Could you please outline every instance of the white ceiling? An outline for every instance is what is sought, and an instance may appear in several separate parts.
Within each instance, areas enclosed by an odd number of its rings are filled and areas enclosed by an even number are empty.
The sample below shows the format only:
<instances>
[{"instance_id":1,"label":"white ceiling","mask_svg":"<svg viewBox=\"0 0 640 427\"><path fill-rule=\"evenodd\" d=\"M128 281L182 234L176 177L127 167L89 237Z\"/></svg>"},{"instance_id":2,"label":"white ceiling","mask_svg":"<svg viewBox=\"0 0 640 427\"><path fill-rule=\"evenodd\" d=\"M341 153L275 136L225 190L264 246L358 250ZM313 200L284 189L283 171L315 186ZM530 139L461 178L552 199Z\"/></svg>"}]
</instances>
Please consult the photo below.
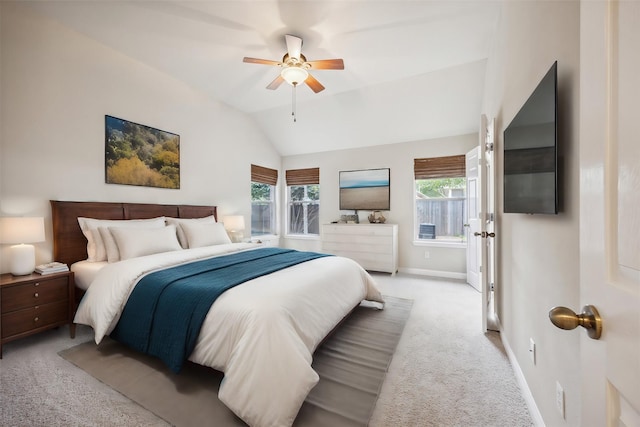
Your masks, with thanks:
<instances>
[{"instance_id":1,"label":"white ceiling","mask_svg":"<svg viewBox=\"0 0 640 427\"><path fill-rule=\"evenodd\" d=\"M487 58L494 39L500 10L500 2L486 0L388 1L126 1L87 0L83 1L48 1L28 3L33 8L98 41L187 83L211 97L250 115L282 155L289 155L428 139L474 132L478 129ZM303 38L302 52L308 60L343 58L345 70L319 70L311 72L327 89L315 95L307 86L297 88L297 123L292 121L292 88L285 83L274 91L265 88L279 74L279 67L242 63L244 56L278 60L286 53L284 34L292 34Z\"/></svg>"}]
</instances>

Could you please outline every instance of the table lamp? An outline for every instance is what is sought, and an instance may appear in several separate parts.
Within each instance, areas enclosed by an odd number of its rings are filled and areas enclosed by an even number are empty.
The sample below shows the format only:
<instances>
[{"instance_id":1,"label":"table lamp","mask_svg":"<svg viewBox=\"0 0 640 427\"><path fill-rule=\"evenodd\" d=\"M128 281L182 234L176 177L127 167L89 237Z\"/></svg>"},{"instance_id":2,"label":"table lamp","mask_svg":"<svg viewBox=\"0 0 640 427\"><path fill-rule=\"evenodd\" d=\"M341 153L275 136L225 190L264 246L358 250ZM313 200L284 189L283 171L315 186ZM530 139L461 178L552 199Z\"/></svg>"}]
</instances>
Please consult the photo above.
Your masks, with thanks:
<instances>
[{"instance_id":1,"label":"table lamp","mask_svg":"<svg viewBox=\"0 0 640 427\"><path fill-rule=\"evenodd\" d=\"M35 247L29 243L43 242L45 239L44 218L40 217L2 217L0 220L0 243L14 245L9 248L10 258L9 268L12 275L17 276L31 274L35 268Z\"/></svg>"},{"instance_id":2,"label":"table lamp","mask_svg":"<svg viewBox=\"0 0 640 427\"><path fill-rule=\"evenodd\" d=\"M244 216L238 215L228 216L223 217L223 223L225 228L229 234L232 242L241 242L243 238L244 232L245 227Z\"/></svg>"}]
</instances>

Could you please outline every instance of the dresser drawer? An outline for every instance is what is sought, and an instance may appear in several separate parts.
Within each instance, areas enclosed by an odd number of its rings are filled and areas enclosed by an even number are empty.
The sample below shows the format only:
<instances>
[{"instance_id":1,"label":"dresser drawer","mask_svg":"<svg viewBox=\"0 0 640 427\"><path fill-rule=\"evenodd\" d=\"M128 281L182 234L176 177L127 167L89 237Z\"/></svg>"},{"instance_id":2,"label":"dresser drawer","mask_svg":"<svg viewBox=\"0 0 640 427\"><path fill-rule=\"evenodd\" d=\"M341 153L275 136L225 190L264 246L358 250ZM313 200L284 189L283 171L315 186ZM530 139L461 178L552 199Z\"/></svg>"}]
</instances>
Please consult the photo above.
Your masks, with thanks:
<instances>
[{"instance_id":1,"label":"dresser drawer","mask_svg":"<svg viewBox=\"0 0 640 427\"><path fill-rule=\"evenodd\" d=\"M2 329L1 333L3 338L29 331L55 323L66 323L68 320L68 301L61 301L27 308L7 313L2 315L1 324Z\"/></svg>"},{"instance_id":2,"label":"dresser drawer","mask_svg":"<svg viewBox=\"0 0 640 427\"><path fill-rule=\"evenodd\" d=\"M353 239L347 240L322 241L322 250L334 254L338 252L366 253L370 253L393 254L393 247L388 240L378 241L353 242Z\"/></svg>"},{"instance_id":3,"label":"dresser drawer","mask_svg":"<svg viewBox=\"0 0 640 427\"><path fill-rule=\"evenodd\" d=\"M354 224L356 225L348 224L332 224L328 225L323 225L322 230L324 234L329 235L333 234L342 235L371 236L392 236L394 232L394 228L387 225L372 225Z\"/></svg>"},{"instance_id":4,"label":"dresser drawer","mask_svg":"<svg viewBox=\"0 0 640 427\"><path fill-rule=\"evenodd\" d=\"M37 305L42 305L54 302L61 301L66 302L68 299L68 278L65 276L56 278L36 281L24 284L2 288L1 306L1 310L3 314L13 311Z\"/></svg>"},{"instance_id":5,"label":"dresser drawer","mask_svg":"<svg viewBox=\"0 0 640 427\"><path fill-rule=\"evenodd\" d=\"M322 242L322 251L328 253L353 259L367 270L389 272L394 275L398 268L397 233L397 224L324 224L322 228L321 238Z\"/></svg>"}]
</instances>

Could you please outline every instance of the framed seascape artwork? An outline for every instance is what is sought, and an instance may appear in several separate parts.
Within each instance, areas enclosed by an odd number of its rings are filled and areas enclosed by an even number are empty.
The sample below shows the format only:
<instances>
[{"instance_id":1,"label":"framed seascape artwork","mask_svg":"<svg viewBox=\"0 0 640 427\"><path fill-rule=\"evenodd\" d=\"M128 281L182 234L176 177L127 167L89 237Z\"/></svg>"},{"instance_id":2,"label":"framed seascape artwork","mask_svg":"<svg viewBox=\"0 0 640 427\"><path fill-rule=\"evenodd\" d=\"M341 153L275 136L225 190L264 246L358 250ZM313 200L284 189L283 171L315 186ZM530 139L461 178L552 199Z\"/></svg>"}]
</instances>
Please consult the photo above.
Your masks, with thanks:
<instances>
[{"instance_id":1,"label":"framed seascape artwork","mask_svg":"<svg viewBox=\"0 0 640 427\"><path fill-rule=\"evenodd\" d=\"M355 170L353 171L340 171L339 176L340 198L339 202L340 206L340 210L368 210L377 211L390 209L390 168L383 168L381 169Z\"/></svg>"},{"instance_id":2,"label":"framed seascape artwork","mask_svg":"<svg viewBox=\"0 0 640 427\"><path fill-rule=\"evenodd\" d=\"M105 183L142 186L176 189L180 189L180 136L176 134L106 115L105 120Z\"/></svg>"}]
</instances>

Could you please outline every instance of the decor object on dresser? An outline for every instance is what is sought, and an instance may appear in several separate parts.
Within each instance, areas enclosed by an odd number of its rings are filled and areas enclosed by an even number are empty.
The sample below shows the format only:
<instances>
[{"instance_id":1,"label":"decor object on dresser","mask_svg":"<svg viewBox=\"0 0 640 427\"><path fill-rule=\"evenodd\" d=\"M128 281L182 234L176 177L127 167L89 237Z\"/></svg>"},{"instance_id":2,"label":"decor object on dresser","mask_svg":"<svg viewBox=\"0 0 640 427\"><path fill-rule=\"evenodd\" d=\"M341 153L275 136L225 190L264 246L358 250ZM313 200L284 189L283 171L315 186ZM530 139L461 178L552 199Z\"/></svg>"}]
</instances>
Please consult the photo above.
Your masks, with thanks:
<instances>
[{"instance_id":1,"label":"decor object on dresser","mask_svg":"<svg viewBox=\"0 0 640 427\"><path fill-rule=\"evenodd\" d=\"M244 216L238 215L233 215L231 216L226 216L221 219L223 223L225 228L229 234L232 241L236 243L241 242L244 237L245 223Z\"/></svg>"},{"instance_id":2,"label":"decor object on dresser","mask_svg":"<svg viewBox=\"0 0 640 427\"><path fill-rule=\"evenodd\" d=\"M323 224L321 233L322 251L328 253L353 259L361 265L365 270L387 272L393 275L398 271L398 224Z\"/></svg>"},{"instance_id":3,"label":"decor object on dresser","mask_svg":"<svg viewBox=\"0 0 640 427\"><path fill-rule=\"evenodd\" d=\"M180 136L169 132L106 115L105 120L105 183L156 187L174 189L180 189Z\"/></svg>"},{"instance_id":4,"label":"decor object on dresser","mask_svg":"<svg viewBox=\"0 0 640 427\"><path fill-rule=\"evenodd\" d=\"M75 338L75 325L72 321L75 307L74 298L74 283L73 272L66 271L44 276L33 274L16 277L9 274L1 274L0 279L0 359L2 355L2 344L7 342L66 324L70 324L70 337Z\"/></svg>"},{"instance_id":5,"label":"decor object on dresser","mask_svg":"<svg viewBox=\"0 0 640 427\"><path fill-rule=\"evenodd\" d=\"M390 210L390 168L378 169L343 171L339 171L339 206L340 210L384 210Z\"/></svg>"},{"instance_id":6,"label":"decor object on dresser","mask_svg":"<svg viewBox=\"0 0 640 427\"><path fill-rule=\"evenodd\" d=\"M370 223L374 223L381 224L386 222L386 218L384 217L380 211L373 211L368 217L368 219Z\"/></svg>"},{"instance_id":7,"label":"decor object on dresser","mask_svg":"<svg viewBox=\"0 0 640 427\"><path fill-rule=\"evenodd\" d=\"M35 247L29 243L43 242L45 240L44 219L41 217L4 217L0 219L0 243L7 244L13 244L10 248L10 260L9 271L15 276L31 274L35 268Z\"/></svg>"}]
</instances>

